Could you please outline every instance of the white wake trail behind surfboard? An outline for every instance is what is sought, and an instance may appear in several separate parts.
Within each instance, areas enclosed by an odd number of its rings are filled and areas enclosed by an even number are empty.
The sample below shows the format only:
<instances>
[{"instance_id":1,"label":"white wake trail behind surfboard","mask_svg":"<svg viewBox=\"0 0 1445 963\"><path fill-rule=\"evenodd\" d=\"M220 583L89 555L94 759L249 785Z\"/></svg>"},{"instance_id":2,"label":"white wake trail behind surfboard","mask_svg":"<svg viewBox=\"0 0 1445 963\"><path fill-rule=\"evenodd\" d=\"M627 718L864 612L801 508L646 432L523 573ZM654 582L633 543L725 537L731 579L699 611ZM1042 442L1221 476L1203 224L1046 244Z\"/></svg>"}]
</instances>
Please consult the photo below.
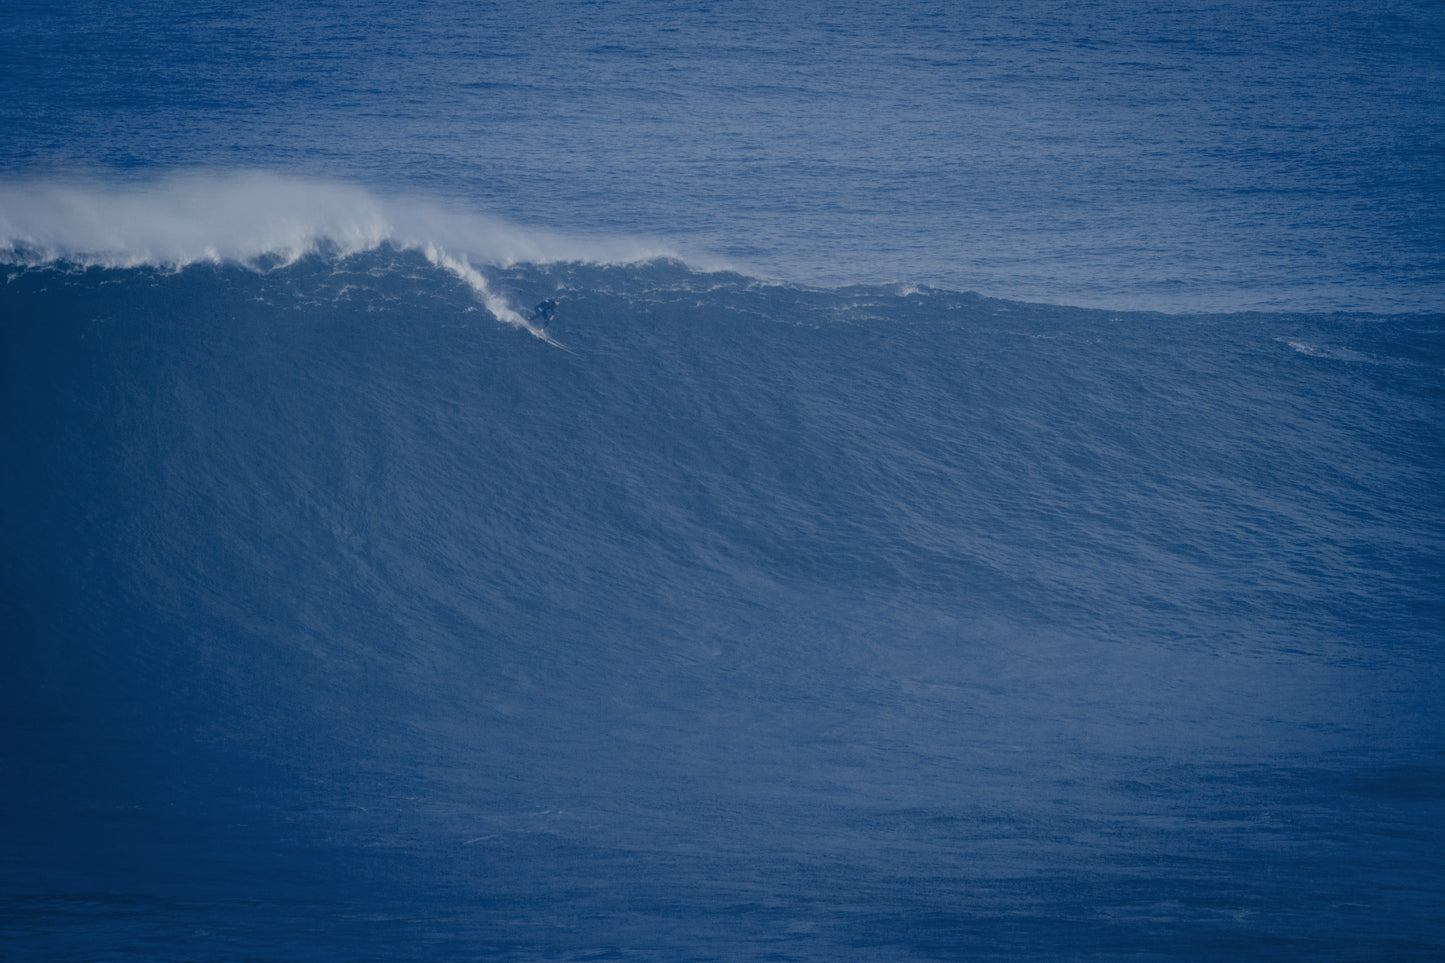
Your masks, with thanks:
<instances>
[{"instance_id":1,"label":"white wake trail behind surfboard","mask_svg":"<svg viewBox=\"0 0 1445 963\"><path fill-rule=\"evenodd\" d=\"M502 322L523 328L542 341L575 355L575 351L546 333L544 329L537 327L519 312L512 308L504 299L492 292L480 272L471 266L465 256L457 257L432 244L427 244L424 251L429 261L455 275L472 288L487 310Z\"/></svg>"}]
</instances>

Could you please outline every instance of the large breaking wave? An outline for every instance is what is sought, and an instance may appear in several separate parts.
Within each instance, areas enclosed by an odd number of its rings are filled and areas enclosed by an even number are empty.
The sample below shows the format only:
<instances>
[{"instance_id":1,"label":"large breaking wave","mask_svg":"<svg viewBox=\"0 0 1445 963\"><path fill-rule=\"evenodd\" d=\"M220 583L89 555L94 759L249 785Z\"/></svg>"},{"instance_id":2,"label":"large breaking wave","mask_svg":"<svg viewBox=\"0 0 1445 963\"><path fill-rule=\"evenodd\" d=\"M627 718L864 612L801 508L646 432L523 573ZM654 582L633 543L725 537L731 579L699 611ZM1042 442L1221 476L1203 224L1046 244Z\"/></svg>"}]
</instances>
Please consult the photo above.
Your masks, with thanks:
<instances>
[{"instance_id":1,"label":"large breaking wave","mask_svg":"<svg viewBox=\"0 0 1445 963\"><path fill-rule=\"evenodd\" d=\"M498 958L955 958L963 946L1001 957L1167 955L1181 946L1255 947L1262 914L1282 945L1324 956L1424 956L1440 947L1439 829L1442 542L1440 383L1445 347L1436 319L1285 315L1186 317L1037 306L913 286L804 289L645 257L646 246L576 243L328 183L230 175L113 189L6 187L4 232L15 266L0 285L1 529L1 771L26 790L0 798L3 947L19 958L373 958ZM490 320L549 294L565 298L556 329L570 356Z\"/></svg>"}]
</instances>

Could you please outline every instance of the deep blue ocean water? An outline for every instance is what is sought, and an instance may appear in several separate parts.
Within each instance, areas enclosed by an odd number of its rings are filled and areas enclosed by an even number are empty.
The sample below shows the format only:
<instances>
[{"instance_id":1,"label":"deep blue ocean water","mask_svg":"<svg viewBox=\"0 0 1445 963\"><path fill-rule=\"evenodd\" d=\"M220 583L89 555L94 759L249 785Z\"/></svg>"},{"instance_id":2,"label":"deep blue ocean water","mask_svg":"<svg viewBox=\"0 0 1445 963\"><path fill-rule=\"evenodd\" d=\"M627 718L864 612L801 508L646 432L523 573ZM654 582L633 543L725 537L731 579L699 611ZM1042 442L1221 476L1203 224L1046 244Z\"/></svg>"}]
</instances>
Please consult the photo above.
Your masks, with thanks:
<instances>
[{"instance_id":1,"label":"deep blue ocean water","mask_svg":"<svg viewBox=\"0 0 1445 963\"><path fill-rule=\"evenodd\" d=\"M1445 951L1445 185L1445 9L1434 3L1019 3L795 3L43 4L12 0L0 13L0 533L0 955L12 960L674 960L1439 959ZM545 340L524 319L549 296L562 304Z\"/></svg>"}]
</instances>

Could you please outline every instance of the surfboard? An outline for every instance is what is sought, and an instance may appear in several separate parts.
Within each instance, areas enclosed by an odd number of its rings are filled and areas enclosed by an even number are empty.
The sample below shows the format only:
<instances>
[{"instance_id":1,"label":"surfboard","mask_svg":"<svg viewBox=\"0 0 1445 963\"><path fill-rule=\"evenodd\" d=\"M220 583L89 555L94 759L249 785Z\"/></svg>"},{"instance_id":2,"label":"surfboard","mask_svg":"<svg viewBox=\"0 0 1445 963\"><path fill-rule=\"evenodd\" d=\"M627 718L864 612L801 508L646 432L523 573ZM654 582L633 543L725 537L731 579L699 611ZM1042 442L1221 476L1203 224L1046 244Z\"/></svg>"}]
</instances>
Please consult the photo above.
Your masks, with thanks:
<instances>
[{"instance_id":1,"label":"surfboard","mask_svg":"<svg viewBox=\"0 0 1445 963\"><path fill-rule=\"evenodd\" d=\"M535 326L527 321L522 322L526 329L533 335L539 339L553 346L575 355L577 353L564 344L558 341L550 335L543 329Z\"/></svg>"}]
</instances>

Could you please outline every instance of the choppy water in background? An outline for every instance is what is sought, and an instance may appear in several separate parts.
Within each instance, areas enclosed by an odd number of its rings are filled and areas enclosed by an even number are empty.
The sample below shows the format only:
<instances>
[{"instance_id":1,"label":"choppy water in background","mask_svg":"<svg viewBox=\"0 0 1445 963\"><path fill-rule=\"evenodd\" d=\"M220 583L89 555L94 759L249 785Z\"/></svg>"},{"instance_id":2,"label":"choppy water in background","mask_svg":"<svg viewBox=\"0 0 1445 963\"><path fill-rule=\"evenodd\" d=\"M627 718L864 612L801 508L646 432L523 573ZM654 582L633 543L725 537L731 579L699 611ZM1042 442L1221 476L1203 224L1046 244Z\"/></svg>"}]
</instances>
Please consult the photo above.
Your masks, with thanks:
<instances>
[{"instance_id":1,"label":"choppy water in background","mask_svg":"<svg viewBox=\"0 0 1445 963\"><path fill-rule=\"evenodd\" d=\"M669 8L669 4L435 5L391 13L362 6L10 6L0 17L0 243L1 478L0 644L0 948L13 959L207 960L1434 958L1442 953L1444 522L1437 7L1398 3L1367 19L1319 6L966 10L932 5ZM562 298L553 346L520 323L542 297Z\"/></svg>"}]
</instances>

